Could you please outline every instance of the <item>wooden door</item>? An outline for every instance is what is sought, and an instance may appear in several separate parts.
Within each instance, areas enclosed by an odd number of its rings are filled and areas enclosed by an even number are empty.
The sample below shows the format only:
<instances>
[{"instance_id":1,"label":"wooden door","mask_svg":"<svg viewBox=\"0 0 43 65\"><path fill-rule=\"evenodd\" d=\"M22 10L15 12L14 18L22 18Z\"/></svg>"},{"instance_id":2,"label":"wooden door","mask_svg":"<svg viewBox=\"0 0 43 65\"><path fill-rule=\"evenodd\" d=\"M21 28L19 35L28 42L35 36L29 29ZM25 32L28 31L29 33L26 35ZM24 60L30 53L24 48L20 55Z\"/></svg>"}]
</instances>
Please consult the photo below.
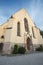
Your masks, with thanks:
<instances>
[{"instance_id":1,"label":"wooden door","mask_svg":"<svg viewBox=\"0 0 43 65\"><path fill-rule=\"evenodd\" d=\"M28 36L27 41L27 49L30 50L31 40Z\"/></svg>"}]
</instances>

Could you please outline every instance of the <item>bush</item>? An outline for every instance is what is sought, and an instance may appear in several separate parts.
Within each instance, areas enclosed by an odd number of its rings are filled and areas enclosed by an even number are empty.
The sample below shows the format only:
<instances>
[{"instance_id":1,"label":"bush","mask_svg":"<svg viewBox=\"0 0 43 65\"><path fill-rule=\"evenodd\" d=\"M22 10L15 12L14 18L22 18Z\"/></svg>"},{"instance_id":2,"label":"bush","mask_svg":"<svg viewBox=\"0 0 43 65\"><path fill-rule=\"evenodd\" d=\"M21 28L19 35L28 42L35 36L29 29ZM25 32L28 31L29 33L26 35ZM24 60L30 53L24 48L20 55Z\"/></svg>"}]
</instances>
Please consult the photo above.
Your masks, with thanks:
<instances>
[{"instance_id":1,"label":"bush","mask_svg":"<svg viewBox=\"0 0 43 65\"><path fill-rule=\"evenodd\" d=\"M18 47L17 43L15 46L14 44L14 47L12 51L12 54L24 54L26 50L25 47Z\"/></svg>"},{"instance_id":2,"label":"bush","mask_svg":"<svg viewBox=\"0 0 43 65\"><path fill-rule=\"evenodd\" d=\"M0 43L0 52L2 52L3 48L3 43Z\"/></svg>"},{"instance_id":3,"label":"bush","mask_svg":"<svg viewBox=\"0 0 43 65\"><path fill-rule=\"evenodd\" d=\"M18 50L19 55L20 54L24 54L26 50L25 47L19 47Z\"/></svg>"},{"instance_id":4,"label":"bush","mask_svg":"<svg viewBox=\"0 0 43 65\"><path fill-rule=\"evenodd\" d=\"M40 47L36 48L36 51L43 51L43 46L41 44Z\"/></svg>"},{"instance_id":5,"label":"bush","mask_svg":"<svg viewBox=\"0 0 43 65\"><path fill-rule=\"evenodd\" d=\"M17 54L18 52L18 45L14 45L14 47L12 53L13 54Z\"/></svg>"}]
</instances>

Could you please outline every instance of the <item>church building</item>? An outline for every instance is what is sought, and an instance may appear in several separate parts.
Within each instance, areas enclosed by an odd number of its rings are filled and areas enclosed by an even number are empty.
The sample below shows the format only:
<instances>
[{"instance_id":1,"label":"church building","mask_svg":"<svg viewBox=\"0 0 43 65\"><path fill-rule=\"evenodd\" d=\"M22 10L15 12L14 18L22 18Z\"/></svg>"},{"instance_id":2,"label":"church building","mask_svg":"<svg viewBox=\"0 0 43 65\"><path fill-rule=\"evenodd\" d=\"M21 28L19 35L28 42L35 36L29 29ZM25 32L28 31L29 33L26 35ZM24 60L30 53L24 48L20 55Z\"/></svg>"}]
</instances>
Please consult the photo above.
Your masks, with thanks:
<instances>
[{"instance_id":1,"label":"church building","mask_svg":"<svg viewBox=\"0 0 43 65\"><path fill-rule=\"evenodd\" d=\"M0 43L3 43L4 47L3 45L3 52L6 53L10 53L13 46L16 44L20 46L21 46L25 47L27 51L35 50L35 49L41 45L43 45L43 39L41 35L40 36L40 31L37 27L32 21L26 10L24 8L22 9L16 13L11 16L7 21L7 22L1 25L0 26Z\"/></svg>"}]
</instances>

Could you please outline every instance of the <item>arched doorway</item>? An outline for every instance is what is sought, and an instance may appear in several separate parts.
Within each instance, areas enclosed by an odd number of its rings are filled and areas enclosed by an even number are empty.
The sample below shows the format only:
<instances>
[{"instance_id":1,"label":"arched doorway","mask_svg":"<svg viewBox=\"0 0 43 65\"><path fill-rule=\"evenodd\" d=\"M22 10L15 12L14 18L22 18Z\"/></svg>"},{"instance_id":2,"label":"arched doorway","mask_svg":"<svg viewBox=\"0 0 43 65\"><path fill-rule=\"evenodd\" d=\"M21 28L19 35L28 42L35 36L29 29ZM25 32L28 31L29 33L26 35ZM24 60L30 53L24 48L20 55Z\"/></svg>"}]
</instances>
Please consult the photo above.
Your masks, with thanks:
<instances>
[{"instance_id":1,"label":"arched doorway","mask_svg":"<svg viewBox=\"0 0 43 65\"><path fill-rule=\"evenodd\" d=\"M0 54L3 50L3 43L0 43Z\"/></svg>"},{"instance_id":2,"label":"arched doorway","mask_svg":"<svg viewBox=\"0 0 43 65\"><path fill-rule=\"evenodd\" d=\"M32 45L32 42L30 38L28 36L27 41L27 50L30 50L30 46Z\"/></svg>"}]
</instances>

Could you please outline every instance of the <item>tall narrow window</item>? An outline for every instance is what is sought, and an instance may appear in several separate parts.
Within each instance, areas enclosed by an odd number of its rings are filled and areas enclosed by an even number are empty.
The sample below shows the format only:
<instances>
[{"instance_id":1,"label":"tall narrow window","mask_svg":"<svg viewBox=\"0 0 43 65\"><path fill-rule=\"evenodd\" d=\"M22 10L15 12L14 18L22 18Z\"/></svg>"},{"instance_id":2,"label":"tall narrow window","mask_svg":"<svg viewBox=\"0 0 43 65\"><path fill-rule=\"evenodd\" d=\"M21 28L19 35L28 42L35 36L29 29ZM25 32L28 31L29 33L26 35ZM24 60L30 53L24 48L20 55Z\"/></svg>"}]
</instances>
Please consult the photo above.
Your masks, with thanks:
<instances>
[{"instance_id":1,"label":"tall narrow window","mask_svg":"<svg viewBox=\"0 0 43 65\"><path fill-rule=\"evenodd\" d=\"M34 39L35 37L34 30L32 26L32 31Z\"/></svg>"},{"instance_id":2,"label":"tall narrow window","mask_svg":"<svg viewBox=\"0 0 43 65\"><path fill-rule=\"evenodd\" d=\"M30 31L28 29L28 22L26 18L24 18L24 22L25 30L26 32Z\"/></svg>"},{"instance_id":3,"label":"tall narrow window","mask_svg":"<svg viewBox=\"0 0 43 65\"><path fill-rule=\"evenodd\" d=\"M18 22L17 25L17 36L20 36L20 22Z\"/></svg>"}]
</instances>

